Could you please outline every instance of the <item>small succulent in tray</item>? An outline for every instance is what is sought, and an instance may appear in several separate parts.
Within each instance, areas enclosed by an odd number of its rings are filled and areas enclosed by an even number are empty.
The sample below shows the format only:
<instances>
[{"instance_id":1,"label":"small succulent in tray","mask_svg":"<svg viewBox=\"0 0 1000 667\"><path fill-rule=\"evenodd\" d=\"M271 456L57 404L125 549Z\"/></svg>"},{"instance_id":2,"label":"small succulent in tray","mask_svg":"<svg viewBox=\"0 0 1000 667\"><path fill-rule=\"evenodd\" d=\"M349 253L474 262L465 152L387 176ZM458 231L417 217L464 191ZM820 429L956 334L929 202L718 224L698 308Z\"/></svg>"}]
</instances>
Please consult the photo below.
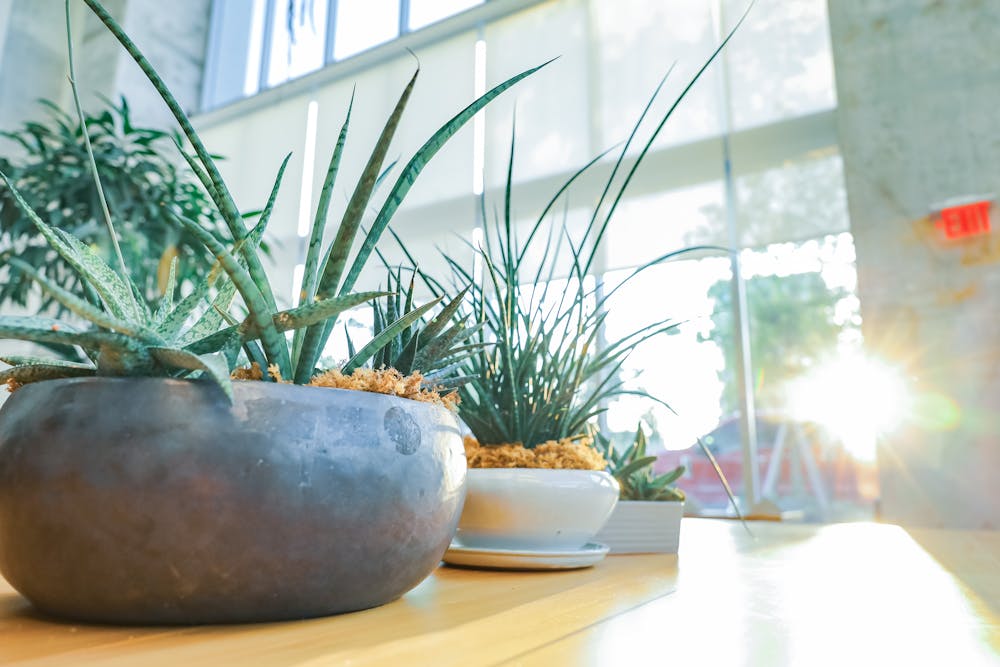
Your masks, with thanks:
<instances>
[{"instance_id":1,"label":"small succulent in tray","mask_svg":"<svg viewBox=\"0 0 1000 667\"><path fill-rule=\"evenodd\" d=\"M6 176L0 175L20 209L63 260L77 271L86 287L82 295L66 291L33 266L12 259L11 266L31 277L59 304L90 324L85 328L52 319L0 316L0 337L49 344L79 346L88 360L77 363L16 355L3 359L14 366L0 373L0 380L16 385L43 380L88 375L182 377L193 373L210 377L231 396L230 376L244 352L246 360L268 370L261 378L307 384L324 371L316 366L340 312L388 294L352 291L379 238L424 166L451 136L491 100L538 68L516 75L481 96L435 132L402 169L352 261L351 249L378 182L389 147L417 78L415 72L386 122L355 188L331 243L322 252L323 234L350 121L350 107L331 158L310 235L299 307L279 311L258 248L271 215L289 157L285 157L258 223L249 230L213 160L164 81L98 0L84 0L141 68L173 114L195 154L181 152L216 207L232 238L227 244L183 214L174 212L174 219L216 258L216 264L192 292L175 303L176 264L172 265L165 294L157 309L151 309L129 276L103 192L88 134L84 132L85 144L117 265L114 269L78 239L45 223L31 208ZM392 347L403 335L425 340L420 361L442 372L436 358L446 359L454 352L437 333L451 317L450 311L437 325L432 319L430 333L418 324L440 299L395 314L340 371L347 375L376 356L396 362ZM79 118L84 118L76 88L68 0L66 8L71 84ZM239 321L229 312L237 293L247 314ZM284 333L295 331L291 344ZM415 368L416 353L407 368Z\"/></svg>"},{"instance_id":2,"label":"small succulent in tray","mask_svg":"<svg viewBox=\"0 0 1000 667\"><path fill-rule=\"evenodd\" d=\"M621 452L617 451L611 439L598 432L594 436L596 446L608 462L608 471L618 480L620 487L620 498L624 500L647 501L685 501L684 492L672 485L684 475L685 467L679 466L668 472L658 475L653 472L653 466L657 460L657 456L648 456L646 452L647 438L640 424L637 428L633 442Z\"/></svg>"}]
</instances>

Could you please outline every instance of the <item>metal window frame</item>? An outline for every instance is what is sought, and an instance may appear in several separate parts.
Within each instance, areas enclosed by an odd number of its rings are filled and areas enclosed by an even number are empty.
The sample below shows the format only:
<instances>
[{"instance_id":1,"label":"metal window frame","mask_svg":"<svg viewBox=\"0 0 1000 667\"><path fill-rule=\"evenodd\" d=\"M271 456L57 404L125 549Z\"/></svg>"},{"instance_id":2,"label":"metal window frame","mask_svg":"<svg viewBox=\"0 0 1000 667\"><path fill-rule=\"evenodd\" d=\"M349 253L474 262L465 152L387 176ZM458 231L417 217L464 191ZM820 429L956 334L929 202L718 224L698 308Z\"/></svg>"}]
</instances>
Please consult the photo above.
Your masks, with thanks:
<instances>
[{"instance_id":1,"label":"metal window frame","mask_svg":"<svg viewBox=\"0 0 1000 667\"><path fill-rule=\"evenodd\" d=\"M327 3L327 16L322 69L335 64L340 63L396 41L408 35L428 29L432 24L414 30L410 28L411 0L398 0L398 20L396 35L386 42L374 45L363 52L339 59L335 57L338 5L340 0L315 0ZM212 0L205 67L202 85L201 111L204 113L215 109L216 88L221 76L220 35L223 29L223 0ZM274 35L274 19L277 9L277 2L284 2L288 0L264 0L265 5L259 70L256 75L258 86L257 92L225 104L241 102L288 83L294 79L289 79L272 85L268 82ZM446 21L462 14L482 12L488 4L492 10L496 5L507 4L513 7L512 12L549 0L482 0L482 4L470 7L443 18L435 23Z\"/></svg>"}]
</instances>

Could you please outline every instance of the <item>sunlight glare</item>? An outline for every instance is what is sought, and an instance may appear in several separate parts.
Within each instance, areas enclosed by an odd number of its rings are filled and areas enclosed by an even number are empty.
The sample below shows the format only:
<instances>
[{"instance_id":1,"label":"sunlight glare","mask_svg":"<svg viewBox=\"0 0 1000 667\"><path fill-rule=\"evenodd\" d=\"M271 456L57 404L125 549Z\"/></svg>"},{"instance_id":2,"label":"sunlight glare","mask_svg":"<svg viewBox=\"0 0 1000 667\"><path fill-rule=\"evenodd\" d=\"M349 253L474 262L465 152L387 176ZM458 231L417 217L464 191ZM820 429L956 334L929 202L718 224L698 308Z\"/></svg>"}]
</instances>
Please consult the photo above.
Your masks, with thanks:
<instances>
[{"instance_id":1,"label":"sunlight glare","mask_svg":"<svg viewBox=\"0 0 1000 667\"><path fill-rule=\"evenodd\" d=\"M789 406L796 419L818 423L841 441L849 453L861 460L874 460L876 438L897 428L910 411L911 395L905 379L898 370L880 361L856 354L835 359L817 368L790 386Z\"/></svg>"}]
</instances>

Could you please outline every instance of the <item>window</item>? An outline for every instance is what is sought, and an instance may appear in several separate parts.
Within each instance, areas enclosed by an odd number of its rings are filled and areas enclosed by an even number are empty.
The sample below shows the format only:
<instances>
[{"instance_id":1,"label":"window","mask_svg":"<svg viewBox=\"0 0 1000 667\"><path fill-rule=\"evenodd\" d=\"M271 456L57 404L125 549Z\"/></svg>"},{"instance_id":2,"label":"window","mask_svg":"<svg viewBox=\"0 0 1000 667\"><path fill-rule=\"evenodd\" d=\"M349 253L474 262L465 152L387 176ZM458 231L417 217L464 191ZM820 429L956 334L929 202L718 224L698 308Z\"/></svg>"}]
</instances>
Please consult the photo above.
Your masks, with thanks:
<instances>
[{"instance_id":1,"label":"window","mask_svg":"<svg viewBox=\"0 0 1000 667\"><path fill-rule=\"evenodd\" d=\"M670 250L700 244L734 249L689 255L647 270L617 293L605 327L608 341L667 316L683 322L674 333L648 340L629 357L621 379L669 404L676 412L630 395L609 403L603 426L623 440L640 419L657 432L650 442L663 468L684 463L689 468L680 486L704 512L728 512L728 499L696 442L702 440L714 453L746 510L762 499L818 520L871 516L875 486L868 433L839 431L836 427L866 420L837 417L866 407L839 400L861 394L843 384L845 369L878 385L858 355L860 335L854 255L834 113L836 106L825 0L799 0L791 3L756 3L740 31L663 127L616 211L594 278L610 289L642 264ZM260 69L280 51L290 78L472 8L477 18L420 46L422 74L392 152L405 158L453 113L491 85L555 57L560 58L496 100L432 160L393 222L424 270L433 275L448 275L435 247L460 252L476 225L482 190L490 206L503 200L513 123L516 114L513 215L533 220L559 186L592 157L623 142L663 75L675 65L629 156L635 157L655 124L745 7L743 0L545 0L493 3L482 0L294 0L313 13L290 24L270 0L217 2L215 8L242 31L240 39L216 32L241 67L229 99L243 97L245 80L263 88L280 83L280 76L261 84ZM246 208L259 207L272 177L258 165L278 166L288 146L315 145L315 166L292 161L284 187L297 192L310 179L313 205L348 102L356 90L353 136L372 139L413 69L413 59L401 49L375 64L358 59L358 70L227 118L210 118L201 130L210 147L229 158L220 167L242 176L234 194L247 194ZM290 294L292 267L303 260L296 222L303 213L287 205L275 210L270 229L287 250ZM562 210L571 218L588 214L616 152L594 166L596 177L577 180ZM334 207L343 206L367 155L349 139ZM320 121L314 142L305 132L309 101L317 100ZM341 330L328 351L334 357L347 353ZM376 288L384 276L376 270L361 278L365 288ZM747 358L738 321L748 324ZM349 325L361 331L366 321L362 313ZM325 60L316 60L317 44L324 39ZM294 42L273 35L278 29L294 35ZM747 378L751 392L740 392L740 376Z\"/></svg>"},{"instance_id":2,"label":"window","mask_svg":"<svg viewBox=\"0 0 1000 667\"><path fill-rule=\"evenodd\" d=\"M415 31L481 4L487 0L214 0L212 7L212 26L202 106L206 109L216 108L318 70L328 64L348 58L410 32Z\"/></svg>"}]
</instances>

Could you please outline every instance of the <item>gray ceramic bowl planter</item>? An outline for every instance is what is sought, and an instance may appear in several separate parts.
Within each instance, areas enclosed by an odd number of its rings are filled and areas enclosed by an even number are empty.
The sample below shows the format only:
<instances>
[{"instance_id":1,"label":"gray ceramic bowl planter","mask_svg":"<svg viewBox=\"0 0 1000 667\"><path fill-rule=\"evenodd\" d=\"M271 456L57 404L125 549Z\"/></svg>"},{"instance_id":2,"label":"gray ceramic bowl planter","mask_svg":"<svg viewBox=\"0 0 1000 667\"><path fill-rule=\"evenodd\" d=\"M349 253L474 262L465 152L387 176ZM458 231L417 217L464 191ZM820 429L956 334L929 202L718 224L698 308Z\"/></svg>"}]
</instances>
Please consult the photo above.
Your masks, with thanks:
<instances>
[{"instance_id":1,"label":"gray ceramic bowl planter","mask_svg":"<svg viewBox=\"0 0 1000 667\"><path fill-rule=\"evenodd\" d=\"M455 530L465 496L466 464L456 418L444 408L390 396L356 391L250 382L234 382L235 401L231 406L216 387L198 382L156 379L85 379L48 381L23 387L0 409L0 573L43 612L84 620L121 623L174 624L263 621L311 617L368 608L394 600L423 580L438 564Z\"/></svg>"}]
</instances>

